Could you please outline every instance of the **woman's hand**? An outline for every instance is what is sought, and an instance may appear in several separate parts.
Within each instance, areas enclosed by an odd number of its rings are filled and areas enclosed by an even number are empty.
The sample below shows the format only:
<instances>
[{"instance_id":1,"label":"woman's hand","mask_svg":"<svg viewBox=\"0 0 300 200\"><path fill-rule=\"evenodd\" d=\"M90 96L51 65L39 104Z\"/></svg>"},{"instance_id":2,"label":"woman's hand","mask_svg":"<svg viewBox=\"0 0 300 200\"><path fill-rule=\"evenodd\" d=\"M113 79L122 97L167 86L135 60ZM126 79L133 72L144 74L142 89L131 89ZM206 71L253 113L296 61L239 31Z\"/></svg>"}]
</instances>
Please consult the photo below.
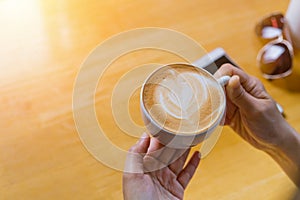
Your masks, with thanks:
<instances>
[{"instance_id":1,"label":"woman's hand","mask_svg":"<svg viewBox=\"0 0 300 200\"><path fill-rule=\"evenodd\" d=\"M155 138L151 138L145 133L136 145L132 146L128 154L125 166L125 171L123 175L123 191L124 199L133 200L138 199L149 200L158 199L183 199L184 191L194 174L197 167L198 167L200 160L199 152L195 152L184 168L184 165L190 150L191 149L183 150L179 150L171 149L160 144Z\"/></svg>"},{"instance_id":2,"label":"woman's hand","mask_svg":"<svg viewBox=\"0 0 300 200\"><path fill-rule=\"evenodd\" d=\"M226 85L227 105L225 124L228 125L244 139L255 147L268 153L282 168L299 188L300 184L300 136L286 121L278 110L275 102L266 91L261 82L256 78L248 75L243 71L229 64L225 64L214 75L218 78L225 75L232 76L227 86Z\"/></svg>"},{"instance_id":3,"label":"woman's hand","mask_svg":"<svg viewBox=\"0 0 300 200\"><path fill-rule=\"evenodd\" d=\"M227 101L227 107L225 124L230 126L234 130L245 140L258 149L264 150L273 146L277 146L282 140L282 134L277 130L282 129L281 126L285 126L286 122L278 110L274 101L266 91L262 83L257 78L250 76L243 71L229 64L224 64L214 75L218 78L225 75L232 76L226 87Z\"/></svg>"}]
</instances>

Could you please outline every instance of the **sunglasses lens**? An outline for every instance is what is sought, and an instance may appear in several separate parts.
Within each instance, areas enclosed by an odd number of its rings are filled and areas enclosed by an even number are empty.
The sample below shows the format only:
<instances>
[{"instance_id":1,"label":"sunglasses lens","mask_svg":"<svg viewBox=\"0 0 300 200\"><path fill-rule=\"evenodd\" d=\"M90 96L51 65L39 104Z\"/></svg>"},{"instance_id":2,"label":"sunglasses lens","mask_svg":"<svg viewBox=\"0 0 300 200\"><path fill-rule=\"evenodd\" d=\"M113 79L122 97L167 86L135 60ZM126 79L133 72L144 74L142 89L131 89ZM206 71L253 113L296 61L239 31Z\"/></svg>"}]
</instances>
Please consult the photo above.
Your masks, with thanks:
<instances>
[{"instance_id":1,"label":"sunglasses lens","mask_svg":"<svg viewBox=\"0 0 300 200\"><path fill-rule=\"evenodd\" d=\"M256 25L255 29L256 33L259 37L263 39L270 40L275 39L283 35L283 30L285 22L284 17L282 14L278 13L276 14L272 14L272 15L265 18Z\"/></svg>"},{"instance_id":2,"label":"sunglasses lens","mask_svg":"<svg viewBox=\"0 0 300 200\"><path fill-rule=\"evenodd\" d=\"M260 53L258 57L259 65L260 69L265 77L269 79L273 79L285 77L291 73L292 65L292 57L288 47L285 44L281 43L276 43L274 44L269 44L264 47Z\"/></svg>"},{"instance_id":3,"label":"sunglasses lens","mask_svg":"<svg viewBox=\"0 0 300 200\"><path fill-rule=\"evenodd\" d=\"M265 27L264 27L261 32L261 37L267 39L271 39L276 38L282 35L282 31L281 29L269 26Z\"/></svg>"}]
</instances>

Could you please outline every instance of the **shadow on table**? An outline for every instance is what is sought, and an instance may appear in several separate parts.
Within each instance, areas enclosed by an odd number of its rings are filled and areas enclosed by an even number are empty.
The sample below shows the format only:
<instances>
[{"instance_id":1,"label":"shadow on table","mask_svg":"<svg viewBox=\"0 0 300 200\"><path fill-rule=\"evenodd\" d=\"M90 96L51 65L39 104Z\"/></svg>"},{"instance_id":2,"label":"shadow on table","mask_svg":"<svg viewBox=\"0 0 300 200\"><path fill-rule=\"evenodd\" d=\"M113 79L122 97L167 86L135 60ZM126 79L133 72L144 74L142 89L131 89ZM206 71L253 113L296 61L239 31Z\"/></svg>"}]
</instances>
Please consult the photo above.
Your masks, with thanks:
<instances>
[{"instance_id":1,"label":"shadow on table","mask_svg":"<svg viewBox=\"0 0 300 200\"><path fill-rule=\"evenodd\" d=\"M294 66L292 74L287 77L281 79L271 80L270 81L274 86L279 87L283 89L287 90L291 92L300 92L300 65L296 66Z\"/></svg>"}]
</instances>

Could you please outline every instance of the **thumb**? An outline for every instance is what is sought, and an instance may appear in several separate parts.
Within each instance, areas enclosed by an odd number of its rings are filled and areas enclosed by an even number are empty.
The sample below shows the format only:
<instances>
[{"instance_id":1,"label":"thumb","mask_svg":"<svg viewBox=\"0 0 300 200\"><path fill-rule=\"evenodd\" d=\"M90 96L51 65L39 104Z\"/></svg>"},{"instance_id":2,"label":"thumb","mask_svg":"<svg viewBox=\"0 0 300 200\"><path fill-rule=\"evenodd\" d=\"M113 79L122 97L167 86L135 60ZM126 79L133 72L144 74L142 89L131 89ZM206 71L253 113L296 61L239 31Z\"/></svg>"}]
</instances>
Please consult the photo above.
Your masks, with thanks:
<instances>
[{"instance_id":1,"label":"thumb","mask_svg":"<svg viewBox=\"0 0 300 200\"><path fill-rule=\"evenodd\" d=\"M131 147L127 155L125 164L124 171L126 173L142 173L144 172L143 167L143 159L146 153L150 143L150 138L145 132L140 139L135 145Z\"/></svg>"},{"instance_id":2,"label":"thumb","mask_svg":"<svg viewBox=\"0 0 300 200\"><path fill-rule=\"evenodd\" d=\"M253 107L254 100L252 96L244 89L240 82L240 80L239 76L235 75L233 76L232 76L228 83L226 87L226 91L229 98L235 105L242 109L243 108L249 108Z\"/></svg>"}]
</instances>

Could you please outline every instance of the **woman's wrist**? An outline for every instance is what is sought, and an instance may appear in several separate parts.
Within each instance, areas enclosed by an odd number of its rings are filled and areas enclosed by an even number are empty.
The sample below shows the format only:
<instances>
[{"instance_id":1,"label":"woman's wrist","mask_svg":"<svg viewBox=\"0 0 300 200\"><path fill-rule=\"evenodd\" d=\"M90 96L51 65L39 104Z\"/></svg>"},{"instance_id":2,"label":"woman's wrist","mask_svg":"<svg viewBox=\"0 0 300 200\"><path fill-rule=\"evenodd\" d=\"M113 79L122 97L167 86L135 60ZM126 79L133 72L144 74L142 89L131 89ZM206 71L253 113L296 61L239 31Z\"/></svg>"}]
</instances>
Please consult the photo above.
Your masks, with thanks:
<instances>
[{"instance_id":1,"label":"woman's wrist","mask_svg":"<svg viewBox=\"0 0 300 200\"><path fill-rule=\"evenodd\" d=\"M278 135L278 138L276 138L274 145L271 145L267 147L267 148L263 150L267 153L275 160L298 187L300 186L299 182L300 172L300 136L284 119L279 125L278 123L278 127L276 130L277 133L274 135Z\"/></svg>"}]
</instances>

